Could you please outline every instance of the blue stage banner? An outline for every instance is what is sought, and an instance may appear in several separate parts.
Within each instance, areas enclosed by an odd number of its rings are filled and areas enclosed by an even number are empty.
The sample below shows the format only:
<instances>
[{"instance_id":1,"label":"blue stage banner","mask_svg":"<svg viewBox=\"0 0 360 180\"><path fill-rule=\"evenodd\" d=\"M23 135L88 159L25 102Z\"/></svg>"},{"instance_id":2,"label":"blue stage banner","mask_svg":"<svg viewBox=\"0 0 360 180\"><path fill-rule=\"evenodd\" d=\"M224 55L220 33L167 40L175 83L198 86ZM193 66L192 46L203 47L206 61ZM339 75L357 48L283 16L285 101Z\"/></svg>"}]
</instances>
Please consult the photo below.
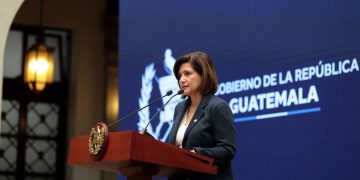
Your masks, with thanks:
<instances>
[{"instance_id":1,"label":"blue stage banner","mask_svg":"<svg viewBox=\"0 0 360 180\"><path fill-rule=\"evenodd\" d=\"M169 89L175 92L179 89L177 82L172 73L172 68L177 57L193 51L203 51L208 53L214 60L219 80L217 95L228 102L234 114L237 133L237 150L233 165L234 179L245 180L267 180L271 179L284 180L319 180L360 179L360 43L360 0L314 0L292 1L280 0L270 1L260 0L244 1L226 0L222 1L208 0L189 1L145 0L120 0L119 86L120 118L166 94ZM182 100L177 96L155 118L148 128L148 132L161 141L166 141L171 127L174 107ZM141 130L169 98L164 99L130 117L119 122L119 130Z\"/></svg>"}]
</instances>

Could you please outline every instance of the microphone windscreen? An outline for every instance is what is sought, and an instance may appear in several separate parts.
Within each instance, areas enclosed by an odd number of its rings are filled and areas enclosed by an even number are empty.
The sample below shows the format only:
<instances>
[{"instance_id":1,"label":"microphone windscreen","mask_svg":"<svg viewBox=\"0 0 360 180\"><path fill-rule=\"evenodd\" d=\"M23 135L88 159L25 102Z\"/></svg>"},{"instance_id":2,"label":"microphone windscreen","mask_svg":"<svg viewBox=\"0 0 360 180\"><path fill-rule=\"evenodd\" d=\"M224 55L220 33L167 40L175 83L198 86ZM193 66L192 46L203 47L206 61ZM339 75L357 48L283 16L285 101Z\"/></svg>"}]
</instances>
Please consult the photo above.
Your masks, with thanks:
<instances>
[{"instance_id":1,"label":"microphone windscreen","mask_svg":"<svg viewBox=\"0 0 360 180\"><path fill-rule=\"evenodd\" d=\"M168 96L172 94L173 92L174 91L170 90L168 91L167 91L166 95Z\"/></svg>"},{"instance_id":2,"label":"microphone windscreen","mask_svg":"<svg viewBox=\"0 0 360 180\"><path fill-rule=\"evenodd\" d=\"M179 94L183 94L185 92L183 91L185 90L181 89L176 93Z\"/></svg>"}]
</instances>

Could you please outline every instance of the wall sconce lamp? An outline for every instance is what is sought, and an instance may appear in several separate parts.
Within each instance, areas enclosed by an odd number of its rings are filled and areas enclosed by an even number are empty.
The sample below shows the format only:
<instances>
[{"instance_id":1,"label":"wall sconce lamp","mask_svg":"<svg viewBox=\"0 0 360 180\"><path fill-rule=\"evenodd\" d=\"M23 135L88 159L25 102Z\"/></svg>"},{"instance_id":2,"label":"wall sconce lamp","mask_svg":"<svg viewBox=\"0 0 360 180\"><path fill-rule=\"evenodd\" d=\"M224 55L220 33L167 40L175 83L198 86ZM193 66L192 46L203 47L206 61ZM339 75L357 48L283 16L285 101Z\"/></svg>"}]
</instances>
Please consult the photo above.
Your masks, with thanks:
<instances>
[{"instance_id":1,"label":"wall sconce lamp","mask_svg":"<svg viewBox=\"0 0 360 180\"><path fill-rule=\"evenodd\" d=\"M40 8L40 25L41 31L38 36L36 42L26 53L24 65L24 80L31 90L37 93L41 92L45 89L46 85L52 83L54 78L54 49L46 46L44 38L42 25L43 7L43 0L41 0Z\"/></svg>"},{"instance_id":2,"label":"wall sconce lamp","mask_svg":"<svg viewBox=\"0 0 360 180\"><path fill-rule=\"evenodd\" d=\"M41 39L43 37L39 37L35 45L30 48L26 54L24 74L24 80L28 85L31 90L39 93L45 89L46 85L53 82L54 72L54 60L53 49L46 46Z\"/></svg>"}]
</instances>

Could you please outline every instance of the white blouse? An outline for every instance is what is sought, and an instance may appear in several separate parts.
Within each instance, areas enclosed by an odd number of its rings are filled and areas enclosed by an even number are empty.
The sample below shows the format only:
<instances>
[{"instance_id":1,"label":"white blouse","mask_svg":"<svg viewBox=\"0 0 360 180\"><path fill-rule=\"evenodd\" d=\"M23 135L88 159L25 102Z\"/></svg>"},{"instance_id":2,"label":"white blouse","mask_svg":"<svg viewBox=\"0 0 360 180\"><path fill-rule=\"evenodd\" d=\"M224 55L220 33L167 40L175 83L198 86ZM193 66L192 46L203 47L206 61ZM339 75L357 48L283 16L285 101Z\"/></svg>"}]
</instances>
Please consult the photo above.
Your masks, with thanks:
<instances>
[{"instance_id":1,"label":"white blouse","mask_svg":"<svg viewBox=\"0 0 360 180\"><path fill-rule=\"evenodd\" d=\"M176 138L175 145L181 148L182 148L182 144L185 132L188 126L188 124L186 124L186 121L187 111L185 112L180 125L177 132Z\"/></svg>"}]
</instances>

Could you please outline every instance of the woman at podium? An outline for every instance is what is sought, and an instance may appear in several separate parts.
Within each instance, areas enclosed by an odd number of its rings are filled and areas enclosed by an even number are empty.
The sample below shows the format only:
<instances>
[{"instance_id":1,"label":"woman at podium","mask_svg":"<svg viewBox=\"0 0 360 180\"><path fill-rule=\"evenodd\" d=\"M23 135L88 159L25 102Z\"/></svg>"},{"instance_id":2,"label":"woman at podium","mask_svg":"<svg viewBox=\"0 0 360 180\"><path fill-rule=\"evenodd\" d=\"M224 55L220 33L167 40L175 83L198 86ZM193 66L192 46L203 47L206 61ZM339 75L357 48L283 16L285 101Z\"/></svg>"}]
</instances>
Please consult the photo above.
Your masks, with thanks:
<instances>
[{"instance_id":1,"label":"woman at podium","mask_svg":"<svg viewBox=\"0 0 360 180\"><path fill-rule=\"evenodd\" d=\"M235 144L236 133L234 125L234 118L231 110L228 104L220 98L214 95L216 93L218 81L212 59L205 52L192 52L181 57L176 60L173 70L175 76L181 89L184 90L183 97L187 99L179 103L176 107L174 113L174 121L172 129L169 136L169 143L170 143L193 152L213 158L218 168L218 175L213 175L199 174L174 177L168 179L191 179L224 180L233 179L231 161L235 154L236 149Z\"/></svg>"}]
</instances>

